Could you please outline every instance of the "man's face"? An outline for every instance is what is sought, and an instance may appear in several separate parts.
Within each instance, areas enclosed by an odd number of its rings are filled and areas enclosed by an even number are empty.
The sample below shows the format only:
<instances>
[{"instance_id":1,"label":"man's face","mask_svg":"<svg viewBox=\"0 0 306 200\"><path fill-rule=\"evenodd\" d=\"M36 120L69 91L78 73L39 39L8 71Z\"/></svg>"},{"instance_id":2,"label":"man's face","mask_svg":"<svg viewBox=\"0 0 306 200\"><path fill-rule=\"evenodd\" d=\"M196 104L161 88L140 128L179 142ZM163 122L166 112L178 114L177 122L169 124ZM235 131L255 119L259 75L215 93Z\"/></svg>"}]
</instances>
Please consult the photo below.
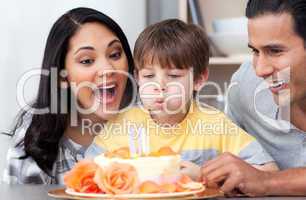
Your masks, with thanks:
<instances>
[{"instance_id":1,"label":"man's face","mask_svg":"<svg viewBox=\"0 0 306 200\"><path fill-rule=\"evenodd\" d=\"M269 87L274 96L275 102L281 106L290 103L306 102L306 53L303 39L294 30L294 22L292 16L286 13L276 15L274 14L267 14L259 16L249 20L248 24L249 40L249 46L253 51L253 63L257 76L261 77L268 81Z\"/></svg>"}]
</instances>

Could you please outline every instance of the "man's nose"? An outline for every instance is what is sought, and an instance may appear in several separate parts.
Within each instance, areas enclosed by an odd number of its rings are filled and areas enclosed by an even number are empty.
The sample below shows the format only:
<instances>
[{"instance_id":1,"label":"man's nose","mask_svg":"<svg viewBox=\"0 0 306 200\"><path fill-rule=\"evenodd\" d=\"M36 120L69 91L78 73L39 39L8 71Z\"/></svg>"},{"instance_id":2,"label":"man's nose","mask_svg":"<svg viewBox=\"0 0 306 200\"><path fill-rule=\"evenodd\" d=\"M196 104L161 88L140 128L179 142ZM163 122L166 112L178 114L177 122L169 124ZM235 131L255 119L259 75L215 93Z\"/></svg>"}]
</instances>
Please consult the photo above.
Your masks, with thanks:
<instances>
[{"instance_id":1,"label":"man's nose","mask_svg":"<svg viewBox=\"0 0 306 200\"><path fill-rule=\"evenodd\" d=\"M255 71L257 76L264 78L265 78L273 74L274 70L273 64L265 57L264 56L260 56L256 59L254 59L254 65Z\"/></svg>"}]
</instances>

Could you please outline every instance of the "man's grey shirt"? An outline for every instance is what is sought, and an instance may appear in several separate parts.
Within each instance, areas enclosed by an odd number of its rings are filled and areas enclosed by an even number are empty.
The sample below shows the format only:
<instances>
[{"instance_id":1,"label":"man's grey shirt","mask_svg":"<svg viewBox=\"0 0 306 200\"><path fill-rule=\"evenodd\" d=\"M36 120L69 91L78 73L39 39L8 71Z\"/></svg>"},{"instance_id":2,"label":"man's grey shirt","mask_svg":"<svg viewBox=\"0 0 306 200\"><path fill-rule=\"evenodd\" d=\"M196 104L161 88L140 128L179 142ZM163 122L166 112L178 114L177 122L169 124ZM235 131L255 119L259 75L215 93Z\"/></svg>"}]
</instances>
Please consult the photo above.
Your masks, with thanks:
<instances>
[{"instance_id":1,"label":"man's grey shirt","mask_svg":"<svg viewBox=\"0 0 306 200\"><path fill-rule=\"evenodd\" d=\"M245 62L234 74L231 81L231 86L228 92L226 112L233 121L247 132L257 138L257 139L271 156L273 157L281 169L296 167L306 166L306 133L296 128L288 122L284 122L283 120L279 120L278 113L279 109L273 99L272 94L269 89L262 87L265 82L262 78L257 77L253 68L251 62Z\"/></svg>"}]
</instances>

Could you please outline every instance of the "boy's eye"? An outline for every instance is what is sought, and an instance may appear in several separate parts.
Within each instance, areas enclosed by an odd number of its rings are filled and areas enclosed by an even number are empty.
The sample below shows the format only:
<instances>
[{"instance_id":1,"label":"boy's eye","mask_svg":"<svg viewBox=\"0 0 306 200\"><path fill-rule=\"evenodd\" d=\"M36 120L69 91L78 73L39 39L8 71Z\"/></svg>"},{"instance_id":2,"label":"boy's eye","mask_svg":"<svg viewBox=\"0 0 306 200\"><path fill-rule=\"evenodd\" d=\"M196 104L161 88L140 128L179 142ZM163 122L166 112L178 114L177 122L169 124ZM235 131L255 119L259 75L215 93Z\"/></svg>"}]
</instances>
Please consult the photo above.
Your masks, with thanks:
<instances>
[{"instance_id":1,"label":"boy's eye","mask_svg":"<svg viewBox=\"0 0 306 200\"><path fill-rule=\"evenodd\" d=\"M169 74L168 76L172 78L176 78L180 77L180 75L174 74Z\"/></svg>"},{"instance_id":2,"label":"boy's eye","mask_svg":"<svg viewBox=\"0 0 306 200\"><path fill-rule=\"evenodd\" d=\"M93 63L95 61L92 59L83 59L85 60L81 60L80 63L85 65L89 65Z\"/></svg>"},{"instance_id":3,"label":"boy's eye","mask_svg":"<svg viewBox=\"0 0 306 200\"><path fill-rule=\"evenodd\" d=\"M152 74L146 74L142 76L145 78L153 78L155 76Z\"/></svg>"},{"instance_id":4,"label":"boy's eye","mask_svg":"<svg viewBox=\"0 0 306 200\"><path fill-rule=\"evenodd\" d=\"M117 52L110 54L109 58L110 56L111 59L115 59L116 60L120 58L121 56L121 52Z\"/></svg>"}]
</instances>

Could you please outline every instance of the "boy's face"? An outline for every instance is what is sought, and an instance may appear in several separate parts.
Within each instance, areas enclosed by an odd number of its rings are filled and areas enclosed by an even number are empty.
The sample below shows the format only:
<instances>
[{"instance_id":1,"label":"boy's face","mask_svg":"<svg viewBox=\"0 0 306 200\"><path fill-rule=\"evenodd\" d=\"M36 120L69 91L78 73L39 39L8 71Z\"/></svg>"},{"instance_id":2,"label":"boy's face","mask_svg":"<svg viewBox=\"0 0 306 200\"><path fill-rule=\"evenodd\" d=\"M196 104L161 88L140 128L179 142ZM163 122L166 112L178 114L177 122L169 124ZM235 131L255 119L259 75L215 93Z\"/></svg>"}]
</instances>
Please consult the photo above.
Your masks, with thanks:
<instances>
[{"instance_id":1,"label":"boy's face","mask_svg":"<svg viewBox=\"0 0 306 200\"><path fill-rule=\"evenodd\" d=\"M163 68L157 64L147 65L145 67L138 71L137 77L139 86L139 92L141 100L145 108L155 115L162 116L166 116L184 112L188 111L188 104L192 98L194 88L193 83L193 73L192 68L185 69L169 68Z\"/></svg>"}]
</instances>

